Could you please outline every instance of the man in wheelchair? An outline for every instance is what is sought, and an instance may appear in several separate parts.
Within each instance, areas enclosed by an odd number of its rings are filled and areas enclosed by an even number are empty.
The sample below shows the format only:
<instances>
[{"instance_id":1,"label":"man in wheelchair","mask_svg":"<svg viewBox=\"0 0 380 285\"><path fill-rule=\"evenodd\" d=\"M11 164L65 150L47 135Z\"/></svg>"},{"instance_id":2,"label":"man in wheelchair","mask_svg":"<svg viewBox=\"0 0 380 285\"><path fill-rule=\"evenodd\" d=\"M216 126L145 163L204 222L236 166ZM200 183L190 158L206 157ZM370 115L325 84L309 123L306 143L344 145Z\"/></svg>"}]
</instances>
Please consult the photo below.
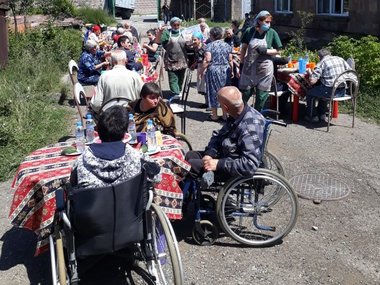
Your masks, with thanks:
<instances>
[{"instance_id":1,"label":"man in wheelchair","mask_svg":"<svg viewBox=\"0 0 380 285\"><path fill-rule=\"evenodd\" d=\"M236 87L228 86L220 89L218 93L218 100L221 107L229 116L224 126L218 131L214 132L204 152L199 152L191 151L187 153L186 158L191 165L191 169L190 173L192 177L199 177L203 175L202 181L210 185L213 181L213 172L215 175L215 180L220 181L224 181L229 178L239 176L243 177L253 175L260 164L263 155L262 150L265 120L263 116L257 111L243 102L241 93Z\"/></svg>"}]
</instances>

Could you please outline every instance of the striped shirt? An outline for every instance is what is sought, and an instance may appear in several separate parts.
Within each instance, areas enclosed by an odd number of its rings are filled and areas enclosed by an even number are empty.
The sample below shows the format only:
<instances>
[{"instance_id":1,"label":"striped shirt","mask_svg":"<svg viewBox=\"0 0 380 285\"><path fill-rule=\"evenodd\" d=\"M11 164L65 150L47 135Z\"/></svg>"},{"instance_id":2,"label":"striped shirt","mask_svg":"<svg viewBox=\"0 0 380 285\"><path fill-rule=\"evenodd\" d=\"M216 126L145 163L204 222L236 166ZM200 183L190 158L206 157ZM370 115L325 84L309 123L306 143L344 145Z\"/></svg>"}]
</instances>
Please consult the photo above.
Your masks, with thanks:
<instances>
[{"instance_id":1,"label":"striped shirt","mask_svg":"<svg viewBox=\"0 0 380 285\"><path fill-rule=\"evenodd\" d=\"M219 159L216 171L231 177L242 176L248 176L253 175L260 164L262 157L262 149L265 119L260 113L253 108L246 105L243 111L238 118L234 119L230 117L222 128L222 129L214 133L205 151L205 154L215 158Z\"/></svg>"},{"instance_id":2,"label":"striped shirt","mask_svg":"<svg viewBox=\"0 0 380 285\"><path fill-rule=\"evenodd\" d=\"M314 70L311 75L311 78L320 80L322 84L328 87L332 87L335 79L343 72L347 70L351 70L350 66L347 63L342 57L328 55L323 57L323 58L316 66Z\"/></svg>"}]
</instances>

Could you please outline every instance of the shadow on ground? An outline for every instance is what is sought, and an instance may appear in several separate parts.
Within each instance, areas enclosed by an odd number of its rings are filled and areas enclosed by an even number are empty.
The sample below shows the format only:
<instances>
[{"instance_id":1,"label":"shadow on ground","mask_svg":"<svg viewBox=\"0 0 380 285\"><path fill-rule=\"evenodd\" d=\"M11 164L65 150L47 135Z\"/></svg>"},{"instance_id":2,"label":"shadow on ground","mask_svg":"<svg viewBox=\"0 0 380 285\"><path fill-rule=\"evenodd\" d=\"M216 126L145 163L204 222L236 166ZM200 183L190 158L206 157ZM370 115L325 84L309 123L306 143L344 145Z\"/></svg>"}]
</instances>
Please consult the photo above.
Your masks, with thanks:
<instances>
[{"instance_id":1,"label":"shadow on ground","mask_svg":"<svg viewBox=\"0 0 380 285\"><path fill-rule=\"evenodd\" d=\"M20 264L25 266L30 284L51 284L50 258L48 253L40 254L42 255L34 257L35 248L37 241L36 235L31 231L24 229L12 228L0 238L3 243L0 260L0 271L6 271Z\"/></svg>"}]
</instances>

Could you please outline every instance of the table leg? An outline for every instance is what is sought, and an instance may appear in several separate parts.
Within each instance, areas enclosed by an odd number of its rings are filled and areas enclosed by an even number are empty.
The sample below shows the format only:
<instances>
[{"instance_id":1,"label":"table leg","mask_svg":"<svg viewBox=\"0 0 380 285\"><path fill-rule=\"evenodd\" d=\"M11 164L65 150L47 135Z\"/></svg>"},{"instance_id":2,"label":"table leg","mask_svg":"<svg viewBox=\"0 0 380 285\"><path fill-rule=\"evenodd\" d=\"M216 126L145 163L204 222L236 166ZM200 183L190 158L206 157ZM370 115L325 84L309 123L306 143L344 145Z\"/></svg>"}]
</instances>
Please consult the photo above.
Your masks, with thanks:
<instances>
[{"instance_id":1,"label":"table leg","mask_svg":"<svg viewBox=\"0 0 380 285\"><path fill-rule=\"evenodd\" d=\"M292 119L294 123L298 122L299 103L299 96L293 95L292 113Z\"/></svg>"},{"instance_id":2,"label":"table leg","mask_svg":"<svg viewBox=\"0 0 380 285\"><path fill-rule=\"evenodd\" d=\"M332 118L338 118L339 110L338 101L333 101L333 107Z\"/></svg>"},{"instance_id":3,"label":"table leg","mask_svg":"<svg viewBox=\"0 0 380 285\"><path fill-rule=\"evenodd\" d=\"M270 107L271 109L276 110L277 107L276 104L277 106L276 101L276 96L270 96Z\"/></svg>"}]
</instances>

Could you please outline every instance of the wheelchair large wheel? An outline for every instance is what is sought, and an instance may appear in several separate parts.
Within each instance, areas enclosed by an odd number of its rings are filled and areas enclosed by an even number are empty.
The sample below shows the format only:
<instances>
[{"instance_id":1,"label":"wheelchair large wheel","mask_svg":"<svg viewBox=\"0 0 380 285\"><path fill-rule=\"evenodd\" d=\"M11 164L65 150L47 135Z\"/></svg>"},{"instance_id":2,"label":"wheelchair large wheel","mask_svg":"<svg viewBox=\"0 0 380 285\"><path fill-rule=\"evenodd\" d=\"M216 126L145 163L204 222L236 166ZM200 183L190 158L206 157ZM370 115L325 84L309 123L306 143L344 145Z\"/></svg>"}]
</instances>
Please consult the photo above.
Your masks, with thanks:
<instances>
[{"instance_id":1,"label":"wheelchair large wheel","mask_svg":"<svg viewBox=\"0 0 380 285\"><path fill-rule=\"evenodd\" d=\"M290 232L294 226L296 222L298 211L298 203L297 196L287 180L277 173L270 170L259 168L252 178L238 178L231 181L224 186L223 190L219 193L217 203L217 216L220 224L225 233L240 243L252 246L265 246L272 245L278 242Z\"/></svg>"},{"instance_id":2,"label":"wheelchair large wheel","mask_svg":"<svg viewBox=\"0 0 380 285\"><path fill-rule=\"evenodd\" d=\"M263 155L262 160L263 164L262 167L273 171L278 173L284 177L286 177L285 175L285 171L278 158L273 154L267 150L266 150Z\"/></svg>"},{"instance_id":3,"label":"wheelchair large wheel","mask_svg":"<svg viewBox=\"0 0 380 285\"><path fill-rule=\"evenodd\" d=\"M185 153L185 154L189 151L193 150L192 146L190 142L186 136L184 134L180 133L176 133L176 134L175 138L180 142Z\"/></svg>"},{"instance_id":4,"label":"wheelchair large wheel","mask_svg":"<svg viewBox=\"0 0 380 285\"><path fill-rule=\"evenodd\" d=\"M182 265L177 241L172 227L169 220L166 215L158 205L152 204L152 226L154 259L152 266L154 267L149 269L156 278L156 284L170 284L179 285L183 284L183 276Z\"/></svg>"}]
</instances>

